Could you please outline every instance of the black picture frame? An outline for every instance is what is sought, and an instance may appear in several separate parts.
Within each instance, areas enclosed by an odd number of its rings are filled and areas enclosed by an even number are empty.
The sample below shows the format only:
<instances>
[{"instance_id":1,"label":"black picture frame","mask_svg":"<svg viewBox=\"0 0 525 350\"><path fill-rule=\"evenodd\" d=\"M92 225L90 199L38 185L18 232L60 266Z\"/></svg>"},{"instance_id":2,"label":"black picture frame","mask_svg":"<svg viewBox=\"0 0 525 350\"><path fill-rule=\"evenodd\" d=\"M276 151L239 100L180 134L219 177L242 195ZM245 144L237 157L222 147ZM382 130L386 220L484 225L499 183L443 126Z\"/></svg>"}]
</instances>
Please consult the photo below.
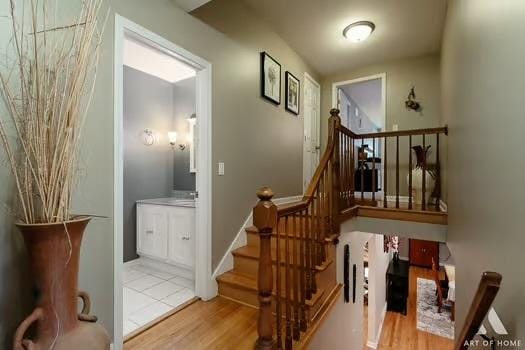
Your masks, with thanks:
<instances>
[{"instance_id":1,"label":"black picture frame","mask_svg":"<svg viewBox=\"0 0 525 350\"><path fill-rule=\"evenodd\" d=\"M299 79L290 72L286 70L285 79L285 108L287 111L296 115L299 115L300 109L300 103L301 83ZM291 86L292 82L296 84L296 94L295 98L296 106L290 105L295 101L291 94L293 93L291 90Z\"/></svg>"},{"instance_id":2,"label":"black picture frame","mask_svg":"<svg viewBox=\"0 0 525 350\"><path fill-rule=\"evenodd\" d=\"M271 56L266 52L260 52L260 76L261 96L276 105L280 105L281 101L281 81L282 69L280 63ZM267 65L269 63L274 63L278 68L278 74L272 79L277 79L273 87L278 89L278 91L272 95L273 94L268 94L266 82L271 79L266 79Z\"/></svg>"}]
</instances>

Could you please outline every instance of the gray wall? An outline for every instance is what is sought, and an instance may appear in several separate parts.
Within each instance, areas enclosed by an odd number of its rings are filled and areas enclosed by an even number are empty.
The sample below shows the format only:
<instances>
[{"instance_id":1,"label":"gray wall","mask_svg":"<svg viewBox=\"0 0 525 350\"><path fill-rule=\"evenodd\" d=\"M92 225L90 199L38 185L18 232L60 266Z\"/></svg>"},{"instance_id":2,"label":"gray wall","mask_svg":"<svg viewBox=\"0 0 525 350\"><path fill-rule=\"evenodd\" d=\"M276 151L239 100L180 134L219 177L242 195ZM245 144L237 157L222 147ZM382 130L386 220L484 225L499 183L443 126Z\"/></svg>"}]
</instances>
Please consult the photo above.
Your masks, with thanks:
<instances>
[{"instance_id":1,"label":"gray wall","mask_svg":"<svg viewBox=\"0 0 525 350\"><path fill-rule=\"evenodd\" d=\"M343 72L324 77L322 84L322 110L329 110L332 105L332 83L344 81L381 73L386 73L386 123L384 130L391 131L394 124L398 125L399 130L426 128L443 126L441 117L440 62L440 56L436 54L426 56L386 62L363 67L355 70ZM408 186L407 181L409 156L408 155L408 138L401 137L400 142L400 195L408 195ZM395 194L395 140L391 138L388 143L388 183L387 192L390 196ZM421 103L423 108L422 112L409 111L405 107L405 101L412 85L415 86L417 101ZM435 136L427 136L426 143L432 147L428 157L430 164L435 163ZM328 130L327 117L321 120L321 134L322 146L326 145ZM421 138L413 138L413 145L422 144ZM440 140L441 145L446 145L446 138L442 136ZM442 171L445 163L442 161ZM443 153L439 156L443 158Z\"/></svg>"},{"instance_id":2,"label":"gray wall","mask_svg":"<svg viewBox=\"0 0 525 350\"><path fill-rule=\"evenodd\" d=\"M124 131L124 199L123 203L124 235L124 262L130 261L138 257L136 250L136 201L143 199L170 197L173 187L173 154L178 151L171 148L167 141L167 131L172 130L173 120L173 84L129 67L124 66L124 92L123 96L124 106L124 119L123 123ZM143 145L141 137L143 130L147 128L151 129L158 133L160 140L157 144L150 146Z\"/></svg>"},{"instance_id":3,"label":"gray wall","mask_svg":"<svg viewBox=\"0 0 525 350\"><path fill-rule=\"evenodd\" d=\"M259 48L272 52L286 68L290 68L300 78L305 70L317 76L285 42L263 26L247 20L242 29L257 47L233 40L178 8L170 0L152 0L147 2L136 0L107 0L104 5L103 14L110 7L109 18L106 27L94 96L85 125L80 167L84 170L74 202L74 211L105 216L90 223L83 242L79 286L91 294L93 313L99 316L99 321L113 335L113 254L114 250L113 211L114 124L113 109L114 15L117 13L162 36L212 63L213 67L212 85L213 103L212 156L215 170L218 161L226 162L226 176L213 175L212 268L216 267L256 201L255 191L262 185L271 184L279 197L295 195L302 192L302 119L285 112L283 105L279 109L259 98ZM0 268L2 284L0 288L0 311L10 311L3 314L0 330L0 342L9 344L15 327L28 312L29 290L20 287L27 284L27 271L24 267L25 253L12 226L13 219L4 212L0 213ZM9 173L7 168L0 166L0 199L11 199L15 188L5 183ZM59 15L67 24L79 3L75 1L60 1ZM2 17L1 41L5 44L10 30ZM1 2L1 13L7 13L7 2ZM252 32L250 28L257 25L258 32Z\"/></svg>"},{"instance_id":4,"label":"gray wall","mask_svg":"<svg viewBox=\"0 0 525 350\"><path fill-rule=\"evenodd\" d=\"M195 93L196 91L196 78L192 77L173 84L173 111L174 121L173 130L178 132L179 137L186 137L189 132L189 124L187 120L195 113L196 99ZM185 150L181 152L176 146L174 153L173 176L173 189L178 190L195 191L195 174L189 172L190 166L190 148L187 146Z\"/></svg>"},{"instance_id":5,"label":"gray wall","mask_svg":"<svg viewBox=\"0 0 525 350\"><path fill-rule=\"evenodd\" d=\"M495 309L510 334L509 338L521 338L523 344L525 333L525 279L523 274L525 237L524 233L525 221L525 188L522 183L525 170L525 158L523 154L523 136L525 128L523 101L525 94L525 43L523 37L525 30L525 2L521 0L456 0L449 3L442 54L443 87L443 115L450 128L448 166L450 170L448 178L448 202L449 214L447 243L456 261L457 290L456 299L457 314L456 331L460 329L483 271L496 271L503 275L502 287L495 301Z\"/></svg>"}]
</instances>

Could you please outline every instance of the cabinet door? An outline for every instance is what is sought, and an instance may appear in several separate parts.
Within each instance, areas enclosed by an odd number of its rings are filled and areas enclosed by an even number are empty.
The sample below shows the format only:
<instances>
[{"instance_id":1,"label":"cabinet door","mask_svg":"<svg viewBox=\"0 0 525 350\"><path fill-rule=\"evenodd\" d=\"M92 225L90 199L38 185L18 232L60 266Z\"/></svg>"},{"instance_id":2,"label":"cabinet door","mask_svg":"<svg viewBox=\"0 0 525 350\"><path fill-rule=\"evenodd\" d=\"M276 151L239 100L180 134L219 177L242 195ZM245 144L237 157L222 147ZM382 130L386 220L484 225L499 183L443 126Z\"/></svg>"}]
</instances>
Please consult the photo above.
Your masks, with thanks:
<instances>
[{"instance_id":1,"label":"cabinet door","mask_svg":"<svg viewBox=\"0 0 525 350\"><path fill-rule=\"evenodd\" d=\"M432 258L437 265L439 262L439 243L437 242L419 240L411 239L409 243L410 247L410 264L413 265L431 268L432 264Z\"/></svg>"},{"instance_id":2,"label":"cabinet door","mask_svg":"<svg viewBox=\"0 0 525 350\"><path fill-rule=\"evenodd\" d=\"M194 239L195 231L195 208L171 207L169 211L169 237L168 241L169 249L168 258L176 263L182 264L189 267L193 267L194 263L195 247Z\"/></svg>"},{"instance_id":3,"label":"cabinet door","mask_svg":"<svg viewBox=\"0 0 525 350\"><path fill-rule=\"evenodd\" d=\"M167 212L165 208L161 206L145 205L137 205L137 240L138 252L149 256L163 259L167 258L168 228L168 221Z\"/></svg>"}]
</instances>

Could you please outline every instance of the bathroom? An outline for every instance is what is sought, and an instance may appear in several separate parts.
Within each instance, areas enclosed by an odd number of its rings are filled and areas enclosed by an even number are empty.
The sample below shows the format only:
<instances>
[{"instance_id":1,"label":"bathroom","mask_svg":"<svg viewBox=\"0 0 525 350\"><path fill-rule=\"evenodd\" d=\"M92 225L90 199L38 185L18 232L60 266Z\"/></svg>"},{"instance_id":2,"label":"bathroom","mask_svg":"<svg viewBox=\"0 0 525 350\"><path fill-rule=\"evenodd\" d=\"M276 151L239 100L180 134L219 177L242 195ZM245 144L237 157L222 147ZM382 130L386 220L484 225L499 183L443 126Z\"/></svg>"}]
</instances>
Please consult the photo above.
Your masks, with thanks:
<instances>
[{"instance_id":1,"label":"bathroom","mask_svg":"<svg viewBox=\"0 0 525 350\"><path fill-rule=\"evenodd\" d=\"M195 232L196 212L195 207L197 167L196 163L194 137L196 125L196 70L177 57L132 36L127 36L124 41L123 60L123 237L123 335L127 340L195 300Z\"/></svg>"}]
</instances>

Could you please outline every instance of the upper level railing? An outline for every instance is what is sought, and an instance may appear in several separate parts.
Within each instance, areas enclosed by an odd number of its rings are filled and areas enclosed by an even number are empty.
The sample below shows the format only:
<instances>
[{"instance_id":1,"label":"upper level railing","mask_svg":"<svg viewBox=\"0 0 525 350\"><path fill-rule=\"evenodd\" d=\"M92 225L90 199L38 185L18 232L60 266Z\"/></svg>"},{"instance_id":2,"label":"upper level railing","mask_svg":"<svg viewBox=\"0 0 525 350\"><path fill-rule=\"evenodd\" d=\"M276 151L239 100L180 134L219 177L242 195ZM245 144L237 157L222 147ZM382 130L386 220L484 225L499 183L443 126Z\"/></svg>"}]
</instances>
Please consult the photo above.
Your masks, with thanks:
<instances>
[{"instance_id":1,"label":"upper level railing","mask_svg":"<svg viewBox=\"0 0 525 350\"><path fill-rule=\"evenodd\" d=\"M338 110L333 108L329 122L329 132L327 146L308 188L301 201L277 207L271 200L274 194L270 188L263 188L257 194L260 200L254 209L254 226L259 230L260 248L258 278L259 310L257 349L272 349L275 345L279 348L292 349L293 344L309 326L305 316L306 301L311 299L318 289L316 276L327 259L327 242L337 242L341 221L350 215L358 205L377 206L382 199L382 208L388 208L390 199L387 193L391 163L386 162L390 153L391 139L395 140L395 170L394 174L395 192L395 208L401 208L401 195L406 194L408 210L428 210L429 176L439 185L439 135L447 132L446 128L364 134L358 135L342 126ZM401 171L402 167L400 146L402 137L407 137L408 144L404 152L408 159L407 170L408 182L404 192L401 186ZM427 160L428 148L427 135L436 135L436 165L430 168ZM416 137L422 138L422 145L419 145L417 166L413 171L412 148L416 146ZM423 159L419 148L425 150ZM382 192L381 198L375 198ZM272 319L275 311L275 323ZM272 238L275 243L272 248Z\"/></svg>"}]
</instances>

